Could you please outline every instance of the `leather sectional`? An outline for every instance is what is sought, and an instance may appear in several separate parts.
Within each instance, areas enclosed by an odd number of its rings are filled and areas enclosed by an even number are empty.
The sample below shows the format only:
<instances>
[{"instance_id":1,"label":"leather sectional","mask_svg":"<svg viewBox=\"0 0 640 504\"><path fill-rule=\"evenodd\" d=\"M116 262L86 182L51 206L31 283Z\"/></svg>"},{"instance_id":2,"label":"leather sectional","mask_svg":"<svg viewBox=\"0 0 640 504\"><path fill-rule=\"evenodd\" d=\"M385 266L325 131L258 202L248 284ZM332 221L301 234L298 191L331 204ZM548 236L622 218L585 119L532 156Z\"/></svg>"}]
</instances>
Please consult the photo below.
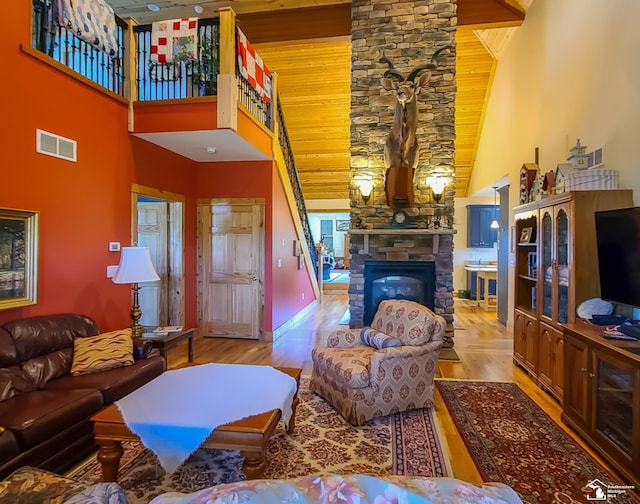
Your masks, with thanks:
<instances>
[{"instance_id":1,"label":"leather sectional","mask_svg":"<svg viewBox=\"0 0 640 504\"><path fill-rule=\"evenodd\" d=\"M69 375L73 358L74 338L99 335L98 327L91 318L76 314L59 314L55 315L31 317L13 321L0 326L0 479L22 466L29 465L55 472L61 472L80 461L96 448L90 417L107 405L126 395L161 374L165 368L164 359L158 355L150 355L151 345L143 340L134 340L134 364L122 367L78 376Z\"/></svg>"}]
</instances>

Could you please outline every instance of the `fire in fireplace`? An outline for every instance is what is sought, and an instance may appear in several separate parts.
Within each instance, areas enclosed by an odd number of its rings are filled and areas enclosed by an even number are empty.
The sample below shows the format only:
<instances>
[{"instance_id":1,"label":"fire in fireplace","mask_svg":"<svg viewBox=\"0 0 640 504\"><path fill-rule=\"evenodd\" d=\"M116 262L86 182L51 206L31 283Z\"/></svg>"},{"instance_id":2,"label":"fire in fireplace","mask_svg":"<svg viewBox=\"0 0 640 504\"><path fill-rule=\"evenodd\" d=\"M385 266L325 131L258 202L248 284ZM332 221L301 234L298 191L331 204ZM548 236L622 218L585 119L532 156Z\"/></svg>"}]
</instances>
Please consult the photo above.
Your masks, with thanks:
<instances>
[{"instance_id":1,"label":"fire in fireplace","mask_svg":"<svg viewBox=\"0 0 640 504\"><path fill-rule=\"evenodd\" d=\"M405 299L415 301L433 310L434 306L435 284L435 261L365 261L364 266L364 325L370 324L380 302L385 299Z\"/></svg>"}]
</instances>

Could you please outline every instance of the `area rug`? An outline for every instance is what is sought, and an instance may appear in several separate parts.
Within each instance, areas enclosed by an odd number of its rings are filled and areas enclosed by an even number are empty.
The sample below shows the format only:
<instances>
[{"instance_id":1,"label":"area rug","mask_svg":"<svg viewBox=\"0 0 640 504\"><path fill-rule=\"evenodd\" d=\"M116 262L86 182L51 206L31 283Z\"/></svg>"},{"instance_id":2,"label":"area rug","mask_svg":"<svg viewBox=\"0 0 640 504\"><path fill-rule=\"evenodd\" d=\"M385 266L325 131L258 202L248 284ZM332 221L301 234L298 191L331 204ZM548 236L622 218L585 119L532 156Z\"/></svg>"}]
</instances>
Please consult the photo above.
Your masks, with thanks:
<instances>
[{"instance_id":1,"label":"area rug","mask_svg":"<svg viewBox=\"0 0 640 504\"><path fill-rule=\"evenodd\" d=\"M499 481L511 486L526 503L563 503L586 502L587 485L596 479L608 486L624 486L623 482L609 472L582 448L514 383L447 380L437 380L436 384L459 431L484 481ZM616 504L639 503L628 491L621 493L610 501Z\"/></svg>"},{"instance_id":2,"label":"area rug","mask_svg":"<svg viewBox=\"0 0 640 504\"><path fill-rule=\"evenodd\" d=\"M318 396L308 391L307 380L302 380L294 432L288 436L281 425L269 444L268 453L269 466L264 478L287 478L324 473L385 475L452 476L448 455L433 409L422 409L375 419L360 427L352 427L327 403ZM155 496L169 491L192 492L212 485L243 480L242 459L238 451L200 449L172 475L166 475L151 452L136 442L127 442L123 444L125 451L120 466L119 483L126 491L131 504L146 503ZM87 484L101 481L100 466L94 456L66 475L73 479Z\"/></svg>"}]
</instances>

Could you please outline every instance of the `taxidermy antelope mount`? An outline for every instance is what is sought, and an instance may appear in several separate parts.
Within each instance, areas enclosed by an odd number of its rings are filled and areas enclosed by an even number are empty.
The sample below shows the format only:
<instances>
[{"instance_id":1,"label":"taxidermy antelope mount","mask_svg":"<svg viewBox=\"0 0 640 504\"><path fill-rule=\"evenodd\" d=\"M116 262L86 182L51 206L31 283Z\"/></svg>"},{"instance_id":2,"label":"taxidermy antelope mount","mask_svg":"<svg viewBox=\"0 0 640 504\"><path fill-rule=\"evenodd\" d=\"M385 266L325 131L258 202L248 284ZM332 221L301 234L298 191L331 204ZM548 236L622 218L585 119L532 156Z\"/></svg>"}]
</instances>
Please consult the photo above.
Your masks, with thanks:
<instances>
[{"instance_id":1,"label":"taxidermy antelope mount","mask_svg":"<svg viewBox=\"0 0 640 504\"><path fill-rule=\"evenodd\" d=\"M411 207L414 201L413 186L413 176L419 160L419 147L416 135L418 108L417 110L417 95L427 86L433 70L437 68L436 60L441 52L452 47L447 46L437 50L432 56L430 63L422 64L414 68L405 79L401 73L395 69L389 58L383 57L379 61L388 65L389 69L385 71L381 83L383 89L395 92L397 99L393 124L386 140L384 151L385 164L387 168L385 180L385 192L388 205L392 207Z\"/></svg>"}]
</instances>

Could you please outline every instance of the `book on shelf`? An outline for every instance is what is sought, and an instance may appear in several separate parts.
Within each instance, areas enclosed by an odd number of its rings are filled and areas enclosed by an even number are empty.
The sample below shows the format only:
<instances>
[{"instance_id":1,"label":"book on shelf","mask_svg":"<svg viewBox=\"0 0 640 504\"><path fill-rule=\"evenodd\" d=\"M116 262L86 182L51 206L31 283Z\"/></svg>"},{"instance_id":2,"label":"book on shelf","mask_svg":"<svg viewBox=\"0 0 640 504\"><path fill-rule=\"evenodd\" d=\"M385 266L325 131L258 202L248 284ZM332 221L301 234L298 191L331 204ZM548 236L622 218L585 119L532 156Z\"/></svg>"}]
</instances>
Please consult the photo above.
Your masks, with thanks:
<instances>
[{"instance_id":1,"label":"book on shelf","mask_svg":"<svg viewBox=\"0 0 640 504\"><path fill-rule=\"evenodd\" d=\"M182 331L183 327L184 326L160 326L156 328L153 332L157 334L166 334L172 332L177 332Z\"/></svg>"}]
</instances>

